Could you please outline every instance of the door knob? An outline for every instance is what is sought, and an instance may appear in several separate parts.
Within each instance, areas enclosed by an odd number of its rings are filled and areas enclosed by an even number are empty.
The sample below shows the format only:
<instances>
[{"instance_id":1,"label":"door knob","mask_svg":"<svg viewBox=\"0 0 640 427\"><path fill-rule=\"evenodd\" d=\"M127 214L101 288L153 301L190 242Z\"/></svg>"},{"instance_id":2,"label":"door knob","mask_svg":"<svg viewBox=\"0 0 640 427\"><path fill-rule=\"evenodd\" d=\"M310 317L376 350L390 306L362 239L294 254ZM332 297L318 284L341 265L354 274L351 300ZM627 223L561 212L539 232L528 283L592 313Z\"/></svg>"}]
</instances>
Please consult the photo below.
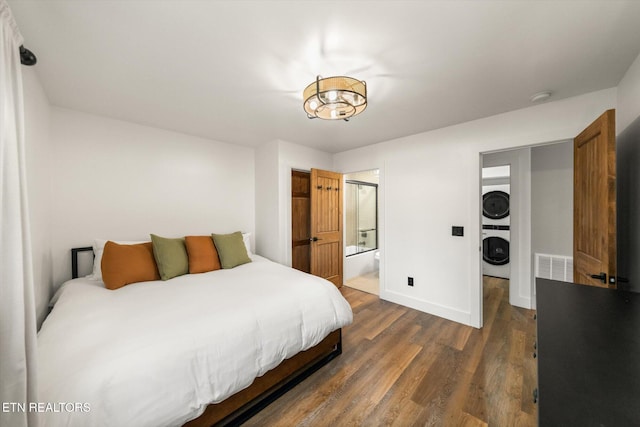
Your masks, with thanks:
<instances>
[{"instance_id":1,"label":"door knob","mask_svg":"<svg viewBox=\"0 0 640 427\"><path fill-rule=\"evenodd\" d=\"M315 237L310 238L309 241L314 242L319 241L317 240L322 240L318 238L314 236Z\"/></svg>"},{"instance_id":2,"label":"door knob","mask_svg":"<svg viewBox=\"0 0 640 427\"><path fill-rule=\"evenodd\" d=\"M590 276L591 278L600 280L603 284L606 284L607 282L607 274L603 272L599 273L601 274L591 274Z\"/></svg>"}]
</instances>

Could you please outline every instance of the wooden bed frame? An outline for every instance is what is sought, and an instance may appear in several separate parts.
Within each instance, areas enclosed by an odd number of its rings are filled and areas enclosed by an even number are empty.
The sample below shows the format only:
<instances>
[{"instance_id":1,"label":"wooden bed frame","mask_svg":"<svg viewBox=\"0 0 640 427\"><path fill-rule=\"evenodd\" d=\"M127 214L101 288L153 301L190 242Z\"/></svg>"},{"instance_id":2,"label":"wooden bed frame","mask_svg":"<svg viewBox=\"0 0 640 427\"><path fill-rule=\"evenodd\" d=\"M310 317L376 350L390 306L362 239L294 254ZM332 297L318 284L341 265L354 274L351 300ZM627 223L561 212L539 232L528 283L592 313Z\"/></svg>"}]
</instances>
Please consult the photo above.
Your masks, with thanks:
<instances>
[{"instance_id":1,"label":"wooden bed frame","mask_svg":"<svg viewBox=\"0 0 640 427\"><path fill-rule=\"evenodd\" d=\"M342 338L341 329L337 329L315 346L284 361L280 365L254 380L250 386L229 397L220 403L208 405L203 414L185 424L184 427L234 426L240 425L342 353ZM93 251L92 247L72 248L72 278L78 278L78 252Z\"/></svg>"}]
</instances>

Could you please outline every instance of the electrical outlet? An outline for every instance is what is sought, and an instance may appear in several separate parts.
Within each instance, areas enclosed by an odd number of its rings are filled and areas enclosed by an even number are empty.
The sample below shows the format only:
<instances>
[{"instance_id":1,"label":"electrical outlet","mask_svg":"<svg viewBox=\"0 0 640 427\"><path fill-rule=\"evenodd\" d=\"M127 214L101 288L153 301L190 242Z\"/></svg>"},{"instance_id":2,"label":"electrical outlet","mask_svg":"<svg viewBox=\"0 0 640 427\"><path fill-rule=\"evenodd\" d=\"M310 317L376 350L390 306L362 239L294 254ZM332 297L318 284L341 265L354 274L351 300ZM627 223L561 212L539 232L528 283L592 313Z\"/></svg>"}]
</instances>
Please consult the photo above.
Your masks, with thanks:
<instances>
[{"instance_id":1,"label":"electrical outlet","mask_svg":"<svg viewBox=\"0 0 640 427\"><path fill-rule=\"evenodd\" d=\"M409 286L413 287L414 285L414 281L413 277L408 277L408 284L407 282L408 286Z\"/></svg>"}]
</instances>

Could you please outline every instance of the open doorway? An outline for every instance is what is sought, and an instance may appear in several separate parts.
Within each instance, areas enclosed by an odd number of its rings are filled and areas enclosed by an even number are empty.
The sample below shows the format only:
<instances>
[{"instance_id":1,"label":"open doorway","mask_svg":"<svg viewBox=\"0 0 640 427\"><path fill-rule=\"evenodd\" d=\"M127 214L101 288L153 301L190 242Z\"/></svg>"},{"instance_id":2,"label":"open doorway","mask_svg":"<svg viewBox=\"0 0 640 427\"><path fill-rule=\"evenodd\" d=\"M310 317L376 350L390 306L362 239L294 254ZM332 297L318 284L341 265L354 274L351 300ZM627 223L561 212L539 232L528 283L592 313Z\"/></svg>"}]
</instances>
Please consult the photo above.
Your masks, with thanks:
<instances>
[{"instance_id":1,"label":"open doorway","mask_svg":"<svg viewBox=\"0 0 640 427\"><path fill-rule=\"evenodd\" d=\"M508 166L508 197L508 224L504 223L497 226L500 230L490 230L495 234L500 232L502 238L508 237L508 245L503 242L494 255L494 259L507 261L506 249L508 246L508 261L502 266L493 266L493 271L485 269L481 273L480 282L484 283L484 272L497 276L502 275L493 273L498 267L502 267L502 271L508 270L508 281L499 283L505 287L504 292L509 305L529 309L532 305L532 287L530 247L531 235L530 219L531 211L531 147L522 148L490 153L485 153L481 156L482 168L501 167ZM503 173L487 177L485 184L491 183L492 178L495 185L501 182L505 186L507 174ZM487 221L481 221L483 208L482 202L478 213L481 226ZM481 252L481 265L486 262ZM481 238L480 244L482 249L484 243ZM501 204L506 205L506 200L502 200ZM482 185L479 189L482 196Z\"/></svg>"},{"instance_id":2,"label":"open doorway","mask_svg":"<svg viewBox=\"0 0 640 427\"><path fill-rule=\"evenodd\" d=\"M509 274L508 279L497 278L500 274L490 273L483 267L482 274L483 291L486 291L487 282L492 289L501 288L501 292L508 293L509 305L528 309L535 308L535 277L551 278L558 280L571 281L573 216L573 140L568 140L492 153L482 153L482 168L510 165L509 178ZM489 173L489 181L483 178L483 184L505 184L499 179L492 179ZM483 292L485 303L487 299L487 293ZM487 232L482 221L483 233ZM500 253L496 253L495 259L499 259ZM481 262L486 263L484 254Z\"/></svg>"},{"instance_id":3,"label":"open doorway","mask_svg":"<svg viewBox=\"0 0 640 427\"><path fill-rule=\"evenodd\" d=\"M338 288L343 287L343 222L343 175L335 172L312 168L310 172L291 170L291 251L293 268L321 277L331 282Z\"/></svg>"},{"instance_id":4,"label":"open doorway","mask_svg":"<svg viewBox=\"0 0 640 427\"><path fill-rule=\"evenodd\" d=\"M378 222L378 196L379 170L373 170L344 174L345 198L344 202L345 216L345 246L344 273L346 286L377 295L379 295L379 259L380 261Z\"/></svg>"},{"instance_id":5,"label":"open doorway","mask_svg":"<svg viewBox=\"0 0 640 427\"><path fill-rule=\"evenodd\" d=\"M483 292L485 296L496 291L503 294L508 301L509 289L509 283L511 267L510 262L510 233L511 217L510 213L511 169L510 164L482 168L482 256Z\"/></svg>"}]
</instances>

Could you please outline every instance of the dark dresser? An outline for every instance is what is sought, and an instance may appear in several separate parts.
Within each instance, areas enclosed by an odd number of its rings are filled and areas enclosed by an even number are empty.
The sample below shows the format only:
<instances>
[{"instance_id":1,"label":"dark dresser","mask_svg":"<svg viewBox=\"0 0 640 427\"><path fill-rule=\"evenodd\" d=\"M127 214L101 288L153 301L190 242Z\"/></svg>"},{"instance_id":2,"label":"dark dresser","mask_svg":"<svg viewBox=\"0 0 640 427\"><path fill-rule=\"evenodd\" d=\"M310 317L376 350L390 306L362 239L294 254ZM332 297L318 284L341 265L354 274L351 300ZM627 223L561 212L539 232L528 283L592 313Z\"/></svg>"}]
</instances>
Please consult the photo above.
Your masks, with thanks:
<instances>
[{"instance_id":1,"label":"dark dresser","mask_svg":"<svg viewBox=\"0 0 640 427\"><path fill-rule=\"evenodd\" d=\"M537 320L537 346L538 368L538 405L540 426L640 426L640 294L591 287L543 279L536 279Z\"/></svg>"}]
</instances>

